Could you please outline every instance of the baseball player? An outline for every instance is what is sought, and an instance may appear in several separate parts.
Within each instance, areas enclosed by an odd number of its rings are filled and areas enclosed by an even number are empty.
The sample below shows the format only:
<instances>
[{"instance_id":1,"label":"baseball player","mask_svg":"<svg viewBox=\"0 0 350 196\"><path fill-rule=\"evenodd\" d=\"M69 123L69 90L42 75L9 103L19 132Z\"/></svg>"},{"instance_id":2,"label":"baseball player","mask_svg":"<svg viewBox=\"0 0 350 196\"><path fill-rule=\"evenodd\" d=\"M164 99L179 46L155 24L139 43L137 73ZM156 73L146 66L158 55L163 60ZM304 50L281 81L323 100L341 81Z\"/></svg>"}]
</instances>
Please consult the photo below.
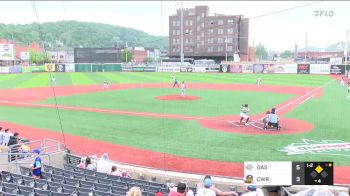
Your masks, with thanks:
<instances>
[{"instance_id":1,"label":"baseball player","mask_svg":"<svg viewBox=\"0 0 350 196\"><path fill-rule=\"evenodd\" d=\"M185 97L185 91L186 87L184 83L185 82L182 82L181 87L181 97Z\"/></svg>"},{"instance_id":2,"label":"baseball player","mask_svg":"<svg viewBox=\"0 0 350 196\"><path fill-rule=\"evenodd\" d=\"M179 88L178 82L176 78L176 76L172 76L173 80L173 88L176 86Z\"/></svg>"},{"instance_id":3,"label":"baseball player","mask_svg":"<svg viewBox=\"0 0 350 196\"><path fill-rule=\"evenodd\" d=\"M240 117L240 122L241 124L243 120L246 119L245 125L247 126L248 125L249 117L247 114L250 110L248 106L248 104L244 104L243 106L242 104L242 108L240 114L241 119Z\"/></svg>"},{"instance_id":4,"label":"baseball player","mask_svg":"<svg viewBox=\"0 0 350 196\"><path fill-rule=\"evenodd\" d=\"M103 84L103 90L107 88L108 90L109 86L109 83L106 79Z\"/></svg>"}]
</instances>

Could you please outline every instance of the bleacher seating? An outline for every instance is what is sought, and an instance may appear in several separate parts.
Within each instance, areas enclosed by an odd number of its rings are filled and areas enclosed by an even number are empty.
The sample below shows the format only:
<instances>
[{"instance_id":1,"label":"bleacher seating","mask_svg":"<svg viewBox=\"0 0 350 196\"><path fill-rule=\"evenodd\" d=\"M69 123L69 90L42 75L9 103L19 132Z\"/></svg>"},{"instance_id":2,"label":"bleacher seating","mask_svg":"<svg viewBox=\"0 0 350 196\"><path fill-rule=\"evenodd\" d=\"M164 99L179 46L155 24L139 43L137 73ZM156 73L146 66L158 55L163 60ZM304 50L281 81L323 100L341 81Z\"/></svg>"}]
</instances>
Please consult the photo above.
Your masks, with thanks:
<instances>
[{"instance_id":1,"label":"bleacher seating","mask_svg":"<svg viewBox=\"0 0 350 196\"><path fill-rule=\"evenodd\" d=\"M133 179L109 175L89 170L77 168L73 165L65 164L63 169L53 167L47 165L43 165L42 179L34 180L31 176L31 171L27 168L21 166L20 169L21 175L11 173L3 171L1 173L0 193L5 196L6 195L42 196L61 196L65 195L88 196L105 196L109 195L114 196L125 196L127 191L133 186L137 186L141 188L143 196L154 196L156 192L162 192L167 196L168 189L165 185L154 182L144 181L146 180Z\"/></svg>"}]
</instances>

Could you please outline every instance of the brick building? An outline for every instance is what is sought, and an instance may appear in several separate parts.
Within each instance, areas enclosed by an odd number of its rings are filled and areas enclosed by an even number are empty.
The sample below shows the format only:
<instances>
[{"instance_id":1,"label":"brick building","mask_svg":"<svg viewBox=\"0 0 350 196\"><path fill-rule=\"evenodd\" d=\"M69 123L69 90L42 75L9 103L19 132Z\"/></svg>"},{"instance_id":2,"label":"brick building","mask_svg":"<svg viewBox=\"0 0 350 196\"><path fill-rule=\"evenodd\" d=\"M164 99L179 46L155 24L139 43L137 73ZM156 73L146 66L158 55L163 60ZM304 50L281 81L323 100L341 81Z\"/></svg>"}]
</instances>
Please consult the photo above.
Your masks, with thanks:
<instances>
[{"instance_id":1,"label":"brick building","mask_svg":"<svg viewBox=\"0 0 350 196\"><path fill-rule=\"evenodd\" d=\"M239 53L241 61L247 61L249 53L248 44L249 20L241 15L221 15L209 16L209 6L196 6L195 8L183 10L183 42L184 54L186 58L203 59L213 59L219 62L226 59L225 58L227 52L228 60L232 60L234 53ZM181 10L178 8L176 15L169 16L169 57L180 57L181 35L180 36L181 28L180 24L181 16Z\"/></svg>"}]
</instances>

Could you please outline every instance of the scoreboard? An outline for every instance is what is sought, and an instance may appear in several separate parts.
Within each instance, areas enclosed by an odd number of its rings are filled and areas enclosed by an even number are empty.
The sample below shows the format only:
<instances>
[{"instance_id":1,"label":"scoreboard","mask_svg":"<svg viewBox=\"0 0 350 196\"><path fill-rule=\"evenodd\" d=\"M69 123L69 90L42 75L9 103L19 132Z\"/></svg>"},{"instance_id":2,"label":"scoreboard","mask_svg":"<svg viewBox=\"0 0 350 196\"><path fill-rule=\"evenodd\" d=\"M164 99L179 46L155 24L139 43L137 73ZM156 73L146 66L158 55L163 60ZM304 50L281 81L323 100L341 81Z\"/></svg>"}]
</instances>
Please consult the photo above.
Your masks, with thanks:
<instances>
[{"instance_id":1,"label":"scoreboard","mask_svg":"<svg viewBox=\"0 0 350 196\"><path fill-rule=\"evenodd\" d=\"M249 162L244 162L244 180L245 184L264 185L288 186L293 185L333 185L333 170L334 166L333 162L289 162L285 161L281 162Z\"/></svg>"}]
</instances>

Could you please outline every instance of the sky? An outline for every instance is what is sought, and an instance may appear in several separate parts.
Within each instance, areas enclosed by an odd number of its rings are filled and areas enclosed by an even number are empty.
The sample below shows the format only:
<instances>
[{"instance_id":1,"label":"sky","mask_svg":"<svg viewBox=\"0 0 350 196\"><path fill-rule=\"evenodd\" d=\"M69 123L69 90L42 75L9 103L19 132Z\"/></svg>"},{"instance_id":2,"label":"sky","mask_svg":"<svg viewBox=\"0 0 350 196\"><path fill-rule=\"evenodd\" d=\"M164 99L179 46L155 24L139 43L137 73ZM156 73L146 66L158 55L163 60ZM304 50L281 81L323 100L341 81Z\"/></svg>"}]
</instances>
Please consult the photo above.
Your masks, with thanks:
<instances>
[{"instance_id":1,"label":"sky","mask_svg":"<svg viewBox=\"0 0 350 196\"><path fill-rule=\"evenodd\" d=\"M249 24L249 46L261 44L273 51L294 50L295 43L300 48L304 48L306 44L306 33L307 35L307 45L323 48L340 41L345 41L345 31L350 28L350 23L348 19L350 18L350 1L183 1L183 8L192 8L197 5L208 5L210 15L217 13L228 15L244 15L245 18L251 18ZM180 8L180 1L34 1L36 6L39 20L40 23L64 20L74 20L88 22L96 22L138 29L150 34L168 36L169 31L168 27L169 16L176 13L176 9ZM25 24L36 22L36 18L32 6L32 1L0 1L0 23L6 23ZM315 16L315 11L323 11L329 15L333 12L333 16ZM299 8L264 16L263 15L295 7L300 6ZM313 3L307 6L302 5Z\"/></svg>"}]
</instances>

